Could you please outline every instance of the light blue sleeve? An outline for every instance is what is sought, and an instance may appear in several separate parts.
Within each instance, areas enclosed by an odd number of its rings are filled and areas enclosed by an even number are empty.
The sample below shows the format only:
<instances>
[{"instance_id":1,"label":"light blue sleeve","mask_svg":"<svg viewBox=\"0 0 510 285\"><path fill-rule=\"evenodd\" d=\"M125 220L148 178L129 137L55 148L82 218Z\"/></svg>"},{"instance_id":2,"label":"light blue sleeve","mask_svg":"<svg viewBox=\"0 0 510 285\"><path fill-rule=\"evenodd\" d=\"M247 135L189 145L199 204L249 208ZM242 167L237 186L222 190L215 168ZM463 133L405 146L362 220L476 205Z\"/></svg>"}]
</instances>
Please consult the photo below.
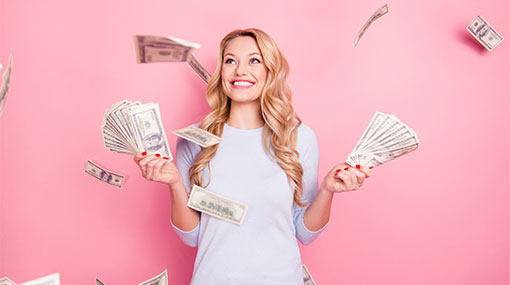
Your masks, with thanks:
<instances>
[{"instance_id":1,"label":"light blue sleeve","mask_svg":"<svg viewBox=\"0 0 510 285\"><path fill-rule=\"evenodd\" d=\"M299 160L303 168L303 185L302 202L308 205L302 208L294 203L294 224L297 238L302 244L307 245L314 241L327 226L327 225L316 231L312 231L307 228L304 223L304 214L306 210L313 201L318 192L318 181L319 149L317 139L315 133L311 128L301 124L298 136L298 150L300 154Z\"/></svg>"},{"instance_id":2,"label":"light blue sleeve","mask_svg":"<svg viewBox=\"0 0 510 285\"><path fill-rule=\"evenodd\" d=\"M190 192L191 188L189 178L189 168L193 163L196 156L200 150L200 147L197 145L189 142L179 137L177 141L176 154L175 162L178 169L181 175L186 189ZM176 227L171 220L172 227L181 240L187 245L193 247L197 247L198 242L200 223L191 231L184 231Z\"/></svg>"}]
</instances>

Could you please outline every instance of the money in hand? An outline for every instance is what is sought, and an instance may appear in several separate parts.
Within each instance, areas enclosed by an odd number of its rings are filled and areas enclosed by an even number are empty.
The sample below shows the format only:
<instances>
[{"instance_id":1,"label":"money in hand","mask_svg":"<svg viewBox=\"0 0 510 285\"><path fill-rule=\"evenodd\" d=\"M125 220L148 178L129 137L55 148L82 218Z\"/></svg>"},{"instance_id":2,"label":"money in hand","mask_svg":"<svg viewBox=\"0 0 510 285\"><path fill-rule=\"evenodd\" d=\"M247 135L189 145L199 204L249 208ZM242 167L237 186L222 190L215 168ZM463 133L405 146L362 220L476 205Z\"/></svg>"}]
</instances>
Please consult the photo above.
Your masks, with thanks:
<instances>
[{"instance_id":1,"label":"money in hand","mask_svg":"<svg viewBox=\"0 0 510 285\"><path fill-rule=\"evenodd\" d=\"M4 278L0 278L0 285L16 285L16 283L15 283L7 277L2 277Z\"/></svg>"},{"instance_id":2,"label":"money in hand","mask_svg":"<svg viewBox=\"0 0 510 285\"><path fill-rule=\"evenodd\" d=\"M12 62L13 58L11 53L7 67L4 73L3 74L3 80L2 84L0 88L0 115L2 114L6 100L7 93L9 85L11 72L12 70Z\"/></svg>"},{"instance_id":3,"label":"money in hand","mask_svg":"<svg viewBox=\"0 0 510 285\"><path fill-rule=\"evenodd\" d=\"M302 265L303 269L302 271L303 275L303 279L304 285L314 285L316 284L308 270L304 264Z\"/></svg>"},{"instance_id":4,"label":"money in hand","mask_svg":"<svg viewBox=\"0 0 510 285\"><path fill-rule=\"evenodd\" d=\"M148 280L138 284L139 285L168 285L168 281L167 270L165 269L162 273L157 276L152 278Z\"/></svg>"},{"instance_id":5,"label":"money in hand","mask_svg":"<svg viewBox=\"0 0 510 285\"><path fill-rule=\"evenodd\" d=\"M348 157L347 163L354 167L358 164L366 166L370 168L380 165L415 150L418 146L419 142L416 132L403 123L394 115L390 115L377 111L363 134L354 149Z\"/></svg>"},{"instance_id":6,"label":"money in hand","mask_svg":"<svg viewBox=\"0 0 510 285\"><path fill-rule=\"evenodd\" d=\"M193 48L200 48L199 44L168 36L137 35L135 35L134 38L137 60L138 63L165 62L186 62Z\"/></svg>"},{"instance_id":7,"label":"money in hand","mask_svg":"<svg viewBox=\"0 0 510 285\"><path fill-rule=\"evenodd\" d=\"M374 13L365 23L361 29L358 33L354 40L354 46L358 46L357 45L360 39L371 24L376 20L389 12L389 9L387 4L375 11Z\"/></svg>"},{"instance_id":8,"label":"money in hand","mask_svg":"<svg viewBox=\"0 0 510 285\"><path fill-rule=\"evenodd\" d=\"M472 22L467 28L467 29L487 50L491 51L500 43L505 39L484 19L478 14Z\"/></svg>"},{"instance_id":9,"label":"money in hand","mask_svg":"<svg viewBox=\"0 0 510 285\"><path fill-rule=\"evenodd\" d=\"M194 126L189 126L182 129L172 132L176 135L195 143L203 147L208 147L220 143L222 139L202 129L198 128Z\"/></svg>"},{"instance_id":10,"label":"money in hand","mask_svg":"<svg viewBox=\"0 0 510 285\"><path fill-rule=\"evenodd\" d=\"M87 162L85 168L85 172L99 180L116 187L122 188L123 183L125 178L125 176L106 170L90 160L87 160Z\"/></svg>"},{"instance_id":11,"label":"money in hand","mask_svg":"<svg viewBox=\"0 0 510 285\"><path fill-rule=\"evenodd\" d=\"M245 216L248 207L244 204L226 198L209 191L194 184L187 205L189 207L198 211L235 224L241 225Z\"/></svg>"},{"instance_id":12,"label":"money in hand","mask_svg":"<svg viewBox=\"0 0 510 285\"><path fill-rule=\"evenodd\" d=\"M34 280L21 284L19 285L60 285L60 282L59 273L55 273L55 274L50 275Z\"/></svg>"},{"instance_id":13,"label":"money in hand","mask_svg":"<svg viewBox=\"0 0 510 285\"><path fill-rule=\"evenodd\" d=\"M105 113L102 126L104 144L107 149L121 153L135 154L139 152L157 153L172 160L172 156L168 144L164 130L159 109L159 105L155 103L142 104L139 102L132 102L126 100L116 103L109 109Z\"/></svg>"}]
</instances>

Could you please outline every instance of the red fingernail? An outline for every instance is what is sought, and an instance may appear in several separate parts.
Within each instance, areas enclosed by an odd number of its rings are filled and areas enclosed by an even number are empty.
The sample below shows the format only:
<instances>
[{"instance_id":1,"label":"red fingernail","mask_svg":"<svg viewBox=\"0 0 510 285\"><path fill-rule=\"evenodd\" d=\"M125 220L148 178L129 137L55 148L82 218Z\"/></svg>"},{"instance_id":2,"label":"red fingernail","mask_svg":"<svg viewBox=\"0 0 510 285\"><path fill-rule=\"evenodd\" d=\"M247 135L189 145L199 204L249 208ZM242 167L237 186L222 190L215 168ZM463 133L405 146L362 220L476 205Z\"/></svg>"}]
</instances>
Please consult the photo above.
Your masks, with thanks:
<instances>
[{"instance_id":1,"label":"red fingernail","mask_svg":"<svg viewBox=\"0 0 510 285\"><path fill-rule=\"evenodd\" d=\"M344 170L348 170L349 168L350 167L345 167Z\"/></svg>"},{"instance_id":2,"label":"red fingernail","mask_svg":"<svg viewBox=\"0 0 510 285\"><path fill-rule=\"evenodd\" d=\"M147 152L142 152L141 155L143 156L147 155Z\"/></svg>"},{"instance_id":3,"label":"red fingernail","mask_svg":"<svg viewBox=\"0 0 510 285\"><path fill-rule=\"evenodd\" d=\"M337 173L341 171L341 169L337 169L336 172Z\"/></svg>"},{"instance_id":4,"label":"red fingernail","mask_svg":"<svg viewBox=\"0 0 510 285\"><path fill-rule=\"evenodd\" d=\"M155 154L156 157L160 157L161 155L157 153L158 154Z\"/></svg>"},{"instance_id":5,"label":"red fingernail","mask_svg":"<svg viewBox=\"0 0 510 285\"><path fill-rule=\"evenodd\" d=\"M356 166L357 169L360 169L361 167L358 163Z\"/></svg>"},{"instance_id":6,"label":"red fingernail","mask_svg":"<svg viewBox=\"0 0 510 285\"><path fill-rule=\"evenodd\" d=\"M167 157L163 157L163 159L168 160L170 159Z\"/></svg>"}]
</instances>

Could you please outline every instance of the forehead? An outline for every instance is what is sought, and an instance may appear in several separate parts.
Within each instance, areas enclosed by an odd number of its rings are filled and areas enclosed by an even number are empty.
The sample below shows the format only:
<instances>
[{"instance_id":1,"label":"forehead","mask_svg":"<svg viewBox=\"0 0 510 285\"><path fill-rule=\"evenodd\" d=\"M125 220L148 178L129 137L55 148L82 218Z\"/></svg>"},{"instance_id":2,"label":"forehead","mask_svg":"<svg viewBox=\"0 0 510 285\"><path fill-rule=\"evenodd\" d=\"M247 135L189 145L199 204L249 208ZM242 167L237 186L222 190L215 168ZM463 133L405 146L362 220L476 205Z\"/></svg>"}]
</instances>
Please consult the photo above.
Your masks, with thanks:
<instances>
[{"instance_id":1,"label":"forehead","mask_svg":"<svg viewBox=\"0 0 510 285\"><path fill-rule=\"evenodd\" d=\"M259 53L260 55L260 51L256 42L255 39L250 36L240 36L230 40L224 51L224 55L228 53L241 56L244 55L248 55L254 53Z\"/></svg>"}]
</instances>

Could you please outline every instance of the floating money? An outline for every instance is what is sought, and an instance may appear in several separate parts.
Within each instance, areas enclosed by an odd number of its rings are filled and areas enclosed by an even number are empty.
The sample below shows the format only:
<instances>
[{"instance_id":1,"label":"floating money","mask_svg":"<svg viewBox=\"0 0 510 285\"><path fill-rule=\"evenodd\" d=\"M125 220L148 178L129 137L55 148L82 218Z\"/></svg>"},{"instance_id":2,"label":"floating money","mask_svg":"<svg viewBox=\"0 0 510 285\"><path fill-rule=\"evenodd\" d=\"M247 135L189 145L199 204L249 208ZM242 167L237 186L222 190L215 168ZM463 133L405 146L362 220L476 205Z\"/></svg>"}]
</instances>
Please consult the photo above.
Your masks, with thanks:
<instances>
[{"instance_id":1,"label":"floating money","mask_svg":"<svg viewBox=\"0 0 510 285\"><path fill-rule=\"evenodd\" d=\"M126 100L116 103L109 109L105 113L102 126L104 146L112 151L134 154L145 151L149 153L157 153L172 160L172 155L167 141L162 122L158 104L154 103L142 104L139 102L132 102Z\"/></svg>"},{"instance_id":2,"label":"floating money","mask_svg":"<svg viewBox=\"0 0 510 285\"><path fill-rule=\"evenodd\" d=\"M0 278L0 285L16 285L16 283L15 283L7 277L2 277L4 278ZM1 63L0 66L1 68Z\"/></svg>"},{"instance_id":3,"label":"floating money","mask_svg":"<svg viewBox=\"0 0 510 285\"><path fill-rule=\"evenodd\" d=\"M195 143L203 147L208 147L220 143L222 139L202 129L198 128L194 126L189 126L182 129L172 132L172 133L185 139Z\"/></svg>"},{"instance_id":4,"label":"floating money","mask_svg":"<svg viewBox=\"0 0 510 285\"><path fill-rule=\"evenodd\" d=\"M0 88L0 115L2 114L6 100L7 93L9 85L11 72L12 70L12 62L13 58L11 53L9 60L9 62L5 71L3 75L3 80L2 84Z\"/></svg>"},{"instance_id":5,"label":"floating money","mask_svg":"<svg viewBox=\"0 0 510 285\"><path fill-rule=\"evenodd\" d=\"M245 216L248 207L244 204L225 198L198 186L194 184L187 205L188 207L223 220L231 222L236 224L241 225Z\"/></svg>"},{"instance_id":6,"label":"floating money","mask_svg":"<svg viewBox=\"0 0 510 285\"><path fill-rule=\"evenodd\" d=\"M467 28L467 29L487 50L491 51L500 43L505 39L486 21L478 14L472 22Z\"/></svg>"},{"instance_id":7,"label":"floating money","mask_svg":"<svg viewBox=\"0 0 510 285\"><path fill-rule=\"evenodd\" d=\"M316 284L308 270L304 264L302 265L303 269L303 272L302 270L303 275L303 279L304 285L314 285Z\"/></svg>"},{"instance_id":8,"label":"floating money","mask_svg":"<svg viewBox=\"0 0 510 285\"><path fill-rule=\"evenodd\" d=\"M100 280L97 278L96 279L96 285L104 285L104 283Z\"/></svg>"},{"instance_id":9,"label":"floating money","mask_svg":"<svg viewBox=\"0 0 510 285\"><path fill-rule=\"evenodd\" d=\"M165 269L162 273L155 277L143 282L137 285L168 285L168 281L167 270Z\"/></svg>"},{"instance_id":10,"label":"floating money","mask_svg":"<svg viewBox=\"0 0 510 285\"><path fill-rule=\"evenodd\" d=\"M354 167L358 164L372 168L382 164L415 150L418 146L419 140L415 131L399 120L396 116L387 114L377 111L352 152L347 159L347 163Z\"/></svg>"},{"instance_id":11,"label":"floating money","mask_svg":"<svg viewBox=\"0 0 510 285\"><path fill-rule=\"evenodd\" d=\"M134 38L137 60L138 63L165 62L186 62L192 49L201 47L199 44L168 36L135 35Z\"/></svg>"},{"instance_id":12,"label":"floating money","mask_svg":"<svg viewBox=\"0 0 510 285\"><path fill-rule=\"evenodd\" d=\"M192 68L200 77L206 83L208 83L211 77L211 75L198 61L191 53L190 56L188 58L188 63Z\"/></svg>"},{"instance_id":13,"label":"floating money","mask_svg":"<svg viewBox=\"0 0 510 285\"><path fill-rule=\"evenodd\" d=\"M111 172L99 166L90 160L87 160L87 162L85 168L85 172L101 181L116 187L122 188L123 183L125 178L125 176Z\"/></svg>"},{"instance_id":14,"label":"floating money","mask_svg":"<svg viewBox=\"0 0 510 285\"><path fill-rule=\"evenodd\" d=\"M60 285L60 282L59 273L55 273L55 274L50 275L34 280L21 284L19 285Z\"/></svg>"},{"instance_id":15,"label":"floating money","mask_svg":"<svg viewBox=\"0 0 510 285\"><path fill-rule=\"evenodd\" d=\"M357 45L360 39L363 35L369 26L376 20L389 12L389 9L387 4L377 10L365 23L359 32L354 40L354 46L358 46Z\"/></svg>"}]
</instances>

